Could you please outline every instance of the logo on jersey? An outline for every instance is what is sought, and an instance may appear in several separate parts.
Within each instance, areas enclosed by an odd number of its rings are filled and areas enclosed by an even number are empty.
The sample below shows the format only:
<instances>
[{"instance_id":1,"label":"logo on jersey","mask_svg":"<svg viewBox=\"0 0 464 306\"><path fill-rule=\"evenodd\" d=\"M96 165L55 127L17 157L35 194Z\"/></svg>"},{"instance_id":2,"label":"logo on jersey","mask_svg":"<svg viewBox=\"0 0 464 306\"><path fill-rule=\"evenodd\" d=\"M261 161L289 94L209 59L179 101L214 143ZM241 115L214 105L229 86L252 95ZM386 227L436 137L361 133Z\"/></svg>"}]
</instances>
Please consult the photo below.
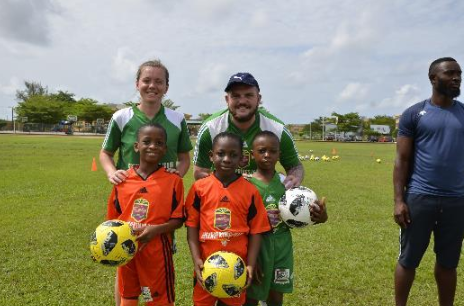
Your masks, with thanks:
<instances>
[{"instance_id":1,"label":"logo on jersey","mask_svg":"<svg viewBox=\"0 0 464 306\"><path fill-rule=\"evenodd\" d=\"M274 201L274 203L272 203L268 204L267 199L265 205L266 205L266 209L269 221L272 228L273 229L277 228L278 226L282 221L280 217L280 210L279 212L278 205L275 203L275 199L272 197Z\"/></svg>"},{"instance_id":2,"label":"logo on jersey","mask_svg":"<svg viewBox=\"0 0 464 306\"><path fill-rule=\"evenodd\" d=\"M419 112L419 115L422 116L426 114L426 112L427 111L423 110Z\"/></svg>"},{"instance_id":3,"label":"logo on jersey","mask_svg":"<svg viewBox=\"0 0 464 306\"><path fill-rule=\"evenodd\" d=\"M276 200L272 195L268 195L265 199L265 203L268 204L272 204L276 202Z\"/></svg>"},{"instance_id":4,"label":"logo on jersey","mask_svg":"<svg viewBox=\"0 0 464 306\"><path fill-rule=\"evenodd\" d=\"M144 287L146 286L142 287L141 288L141 292L142 300L145 302L149 302L153 301L152 294L151 296L151 291L149 287Z\"/></svg>"},{"instance_id":5,"label":"logo on jersey","mask_svg":"<svg viewBox=\"0 0 464 306\"><path fill-rule=\"evenodd\" d=\"M242 153L242 159L239 163L239 168L246 168L250 166L251 154L251 152L245 149L244 149Z\"/></svg>"},{"instance_id":6,"label":"logo on jersey","mask_svg":"<svg viewBox=\"0 0 464 306\"><path fill-rule=\"evenodd\" d=\"M221 208L216 209L214 219L214 227L220 230L225 230L230 228L231 226L231 212L229 209L221 207Z\"/></svg>"},{"instance_id":7,"label":"logo on jersey","mask_svg":"<svg viewBox=\"0 0 464 306\"><path fill-rule=\"evenodd\" d=\"M290 281L290 270L288 269L281 269L277 268L276 270L275 268L274 283L279 284L288 284Z\"/></svg>"},{"instance_id":8,"label":"logo on jersey","mask_svg":"<svg viewBox=\"0 0 464 306\"><path fill-rule=\"evenodd\" d=\"M142 198L139 198L135 200L133 205L131 217L135 220L139 222L147 218L148 214L149 207L149 203L146 199Z\"/></svg>"},{"instance_id":9,"label":"logo on jersey","mask_svg":"<svg viewBox=\"0 0 464 306\"><path fill-rule=\"evenodd\" d=\"M144 187L140 189L138 193L148 193L147 189Z\"/></svg>"},{"instance_id":10,"label":"logo on jersey","mask_svg":"<svg viewBox=\"0 0 464 306\"><path fill-rule=\"evenodd\" d=\"M226 196L225 196L219 201L222 202L230 202L229 198Z\"/></svg>"}]
</instances>

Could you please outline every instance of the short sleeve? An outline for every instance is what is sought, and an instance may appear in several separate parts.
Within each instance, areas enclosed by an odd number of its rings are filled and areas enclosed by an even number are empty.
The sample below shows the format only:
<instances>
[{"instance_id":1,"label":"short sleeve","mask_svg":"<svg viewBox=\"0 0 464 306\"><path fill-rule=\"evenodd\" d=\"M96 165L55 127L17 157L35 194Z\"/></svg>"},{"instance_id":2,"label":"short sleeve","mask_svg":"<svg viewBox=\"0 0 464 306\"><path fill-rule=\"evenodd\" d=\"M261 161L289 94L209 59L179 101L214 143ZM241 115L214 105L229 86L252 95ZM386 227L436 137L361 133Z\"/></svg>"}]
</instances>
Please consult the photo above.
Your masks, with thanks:
<instances>
[{"instance_id":1,"label":"short sleeve","mask_svg":"<svg viewBox=\"0 0 464 306\"><path fill-rule=\"evenodd\" d=\"M417 123L422 110L424 109L425 102L420 102L410 107L404 111L400 118L398 129L398 136L407 137L414 137Z\"/></svg>"},{"instance_id":2,"label":"short sleeve","mask_svg":"<svg viewBox=\"0 0 464 306\"><path fill-rule=\"evenodd\" d=\"M122 134L113 116L108 126L107 132L104 139L102 146L102 149L109 152L115 152L120 148L121 142L121 136Z\"/></svg>"},{"instance_id":3,"label":"short sleeve","mask_svg":"<svg viewBox=\"0 0 464 306\"><path fill-rule=\"evenodd\" d=\"M272 230L269 222L267 213L261 197L257 188L253 195L253 200L250 206L250 211L255 211L249 221L250 234L258 234Z\"/></svg>"},{"instance_id":4,"label":"short sleeve","mask_svg":"<svg viewBox=\"0 0 464 306\"><path fill-rule=\"evenodd\" d=\"M298 154L294 140L291 134L288 129L284 127L281 138L280 147L281 152L280 161L281 165L286 169L288 169L296 166L300 163L298 158Z\"/></svg>"},{"instance_id":5,"label":"short sleeve","mask_svg":"<svg viewBox=\"0 0 464 306\"><path fill-rule=\"evenodd\" d=\"M194 165L204 168L212 168L212 163L209 158L209 153L212 149L212 141L210 133L208 127L204 124L200 129L195 147L193 161Z\"/></svg>"},{"instance_id":6,"label":"short sleeve","mask_svg":"<svg viewBox=\"0 0 464 306\"><path fill-rule=\"evenodd\" d=\"M117 195L117 187L115 186L114 185L111 193L108 199L107 208L107 220L118 219L122 212L121 209Z\"/></svg>"},{"instance_id":7,"label":"short sleeve","mask_svg":"<svg viewBox=\"0 0 464 306\"><path fill-rule=\"evenodd\" d=\"M183 180L180 178L178 178L174 188L173 195L173 201L171 218L174 219L183 219L184 217L184 193Z\"/></svg>"},{"instance_id":8,"label":"short sleeve","mask_svg":"<svg viewBox=\"0 0 464 306\"><path fill-rule=\"evenodd\" d=\"M185 202L185 210L186 220L185 225L189 227L199 228L200 222L200 215L199 208L201 199L200 198L197 194L196 188L196 184L195 185L194 183L190 189Z\"/></svg>"},{"instance_id":9,"label":"short sleeve","mask_svg":"<svg viewBox=\"0 0 464 306\"><path fill-rule=\"evenodd\" d=\"M182 153L191 151L193 148L192 143L191 145L190 137L187 125L185 119L183 119L181 123L181 129L178 141L178 152Z\"/></svg>"}]
</instances>

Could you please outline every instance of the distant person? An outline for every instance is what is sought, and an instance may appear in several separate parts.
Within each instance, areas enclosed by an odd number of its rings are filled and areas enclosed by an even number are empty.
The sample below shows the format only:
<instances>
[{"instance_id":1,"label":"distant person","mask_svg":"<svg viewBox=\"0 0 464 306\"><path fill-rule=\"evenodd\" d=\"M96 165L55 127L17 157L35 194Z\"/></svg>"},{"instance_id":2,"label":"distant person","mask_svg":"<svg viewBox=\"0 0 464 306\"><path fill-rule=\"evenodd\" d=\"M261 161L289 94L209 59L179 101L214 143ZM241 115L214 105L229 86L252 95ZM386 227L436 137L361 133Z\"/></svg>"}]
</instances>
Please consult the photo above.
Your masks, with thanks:
<instances>
[{"instance_id":1,"label":"distant person","mask_svg":"<svg viewBox=\"0 0 464 306\"><path fill-rule=\"evenodd\" d=\"M157 123L150 123L139 128L137 140L134 145L135 150L140 154L140 165L132 166L127 172L127 176L121 184L115 185L108 201L108 209L107 218L127 221L138 233L139 249L133 259L125 265L117 269L118 277L117 285L120 293L122 306L137 306L139 297L147 305L160 305L173 306L175 301L174 278L174 270L171 245L172 241L172 231L182 226L184 216L183 211L184 207L183 202L184 191L182 179L177 175L169 172L160 162L167 151L167 134L165 129Z\"/></svg>"},{"instance_id":2,"label":"distant person","mask_svg":"<svg viewBox=\"0 0 464 306\"><path fill-rule=\"evenodd\" d=\"M237 73L231 76L225 89L226 94L225 98L228 108L214 114L205 120L199 131L193 159L194 165L194 176L196 180L210 175L212 163L209 158L208 154L212 149L212 141L217 134L225 131L240 135L244 140L244 160L240 163L239 172L251 174L256 168L256 164L251 158L251 148L253 139L258 132L263 130L267 130L271 131L277 135L280 141L280 149L281 153L280 160L281 165L285 168L287 175L285 179L284 184L287 189L293 187L299 186L304 176L304 169L299 159L296 147L292 136L285 126L283 122L273 116L263 109L258 107L261 101L260 87L254 77L249 73Z\"/></svg>"},{"instance_id":3,"label":"distant person","mask_svg":"<svg viewBox=\"0 0 464 306\"><path fill-rule=\"evenodd\" d=\"M247 300L244 306L256 306L260 300L266 301L268 306L283 306L284 293L292 293L293 289L294 262L293 257L293 246L291 230L281 219L279 215L278 202L285 192L285 188L281 181L282 177L275 169L280 153L280 146L278 137L270 131L262 131L256 135L252 145L252 156L257 165L257 170L250 179L250 182L256 186L264 202L272 230L262 235L261 245L253 283L247 290ZM316 223L325 223L328 218L324 197L322 201L317 201L317 207L313 206L310 208L312 221Z\"/></svg>"},{"instance_id":4,"label":"distant person","mask_svg":"<svg viewBox=\"0 0 464 306\"><path fill-rule=\"evenodd\" d=\"M456 268L459 262L464 234L464 142L464 105L455 99L460 95L461 69L455 59L448 57L437 59L431 63L428 74L432 87L432 97L405 109L400 119L397 143L397 154L393 173L394 193L394 219L400 227L400 252L395 274L395 299L398 306L406 305L409 293L415 277L415 272L428 246L431 234L434 233L434 250L436 255L435 270L435 277L438 289L439 305L453 305L456 290L457 276Z\"/></svg>"},{"instance_id":5,"label":"distant person","mask_svg":"<svg viewBox=\"0 0 464 306\"><path fill-rule=\"evenodd\" d=\"M119 110L113 114L100 152L100 162L110 182L115 185L122 183L127 177L130 166L139 164L139 153L135 151L133 146L137 138L137 132L140 127L149 123L157 123L163 126L167 133L167 151L160 162L167 168L183 177L190 167L190 152L193 147L190 141L187 125L183 114L167 108L162 105L162 100L169 87L169 73L166 67L158 60L153 60L142 63L137 71L135 84L140 96L140 104ZM116 285L115 294L116 305L119 306L119 297ZM114 160L114 154L118 152L117 165Z\"/></svg>"},{"instance_id":6,"label":"distant person","mask_svg":"<svg viewBox=\"0 0 464 306\"><path fill-rule=\"evenodd\" d=\"M209 294L204 288L201 272L204 266L205 259L214 252L221 251L232 252L240 256L246 262L247 278L247 286L251 284L261 240L261 234L271 229L262 200L256 188L236 171L242 156L243 140L235 134L223 132L215 136L209 156L214 165L215 169L212 175L196 181L192 186L185 201L187 236L194 267L195 277L193 296L194 306L232 305L239 306L245 302L245 291L238 297L219 299Z\"/></svg>"}]
</instances>

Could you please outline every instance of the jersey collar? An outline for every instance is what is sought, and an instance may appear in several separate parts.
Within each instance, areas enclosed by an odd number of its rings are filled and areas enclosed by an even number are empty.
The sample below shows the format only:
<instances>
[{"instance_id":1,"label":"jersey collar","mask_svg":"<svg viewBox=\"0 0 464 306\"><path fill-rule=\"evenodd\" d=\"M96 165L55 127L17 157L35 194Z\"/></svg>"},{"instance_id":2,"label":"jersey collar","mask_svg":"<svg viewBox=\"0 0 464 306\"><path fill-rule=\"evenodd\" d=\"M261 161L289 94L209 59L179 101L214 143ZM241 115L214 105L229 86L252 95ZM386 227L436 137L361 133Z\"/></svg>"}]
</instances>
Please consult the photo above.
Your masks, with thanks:
<instances>
[{"instance_id":1,"label":"jersey collar","mask_svg":"<svg viewBox=\"0 0 464 306\"><path fill-rule=\"evenodd\" d=\"M157 114L151 119L148 118L145 113L140 110L137 106L139 105L137 104L135 105L133 105L132 108L134 112L135 115L140 118L145 122L157 122L157 119L165 114L165 108L163 104L161 104L160 108Z\"/></svg>"}]
</instances>

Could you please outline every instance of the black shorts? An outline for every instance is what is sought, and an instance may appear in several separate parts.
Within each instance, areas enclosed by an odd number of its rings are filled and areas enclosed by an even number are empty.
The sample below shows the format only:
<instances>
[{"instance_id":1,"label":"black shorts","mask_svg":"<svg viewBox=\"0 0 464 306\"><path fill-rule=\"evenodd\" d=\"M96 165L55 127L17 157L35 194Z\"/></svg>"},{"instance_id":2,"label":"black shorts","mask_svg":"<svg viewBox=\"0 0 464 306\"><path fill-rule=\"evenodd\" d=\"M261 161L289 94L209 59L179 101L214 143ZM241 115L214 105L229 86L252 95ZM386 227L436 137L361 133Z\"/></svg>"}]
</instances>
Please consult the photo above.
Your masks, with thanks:
<instances>
[{"instance_id":1,"label":"black shorts","mask_svg":"<svg viewBox=\"0 0 464 306\"><path fill-rule=\"evenodd\" d=\"M459 262L464 234L464 197L444 197L419 194L405 194L405 201L408 206L411 222L407 228L400 230L400 253L398 261L405 268L417 268L428 246L432 231L434 234L434 251L436 254L436 260L442 267L452 269L457 267Z\"/></svg>"}]
</instances>

